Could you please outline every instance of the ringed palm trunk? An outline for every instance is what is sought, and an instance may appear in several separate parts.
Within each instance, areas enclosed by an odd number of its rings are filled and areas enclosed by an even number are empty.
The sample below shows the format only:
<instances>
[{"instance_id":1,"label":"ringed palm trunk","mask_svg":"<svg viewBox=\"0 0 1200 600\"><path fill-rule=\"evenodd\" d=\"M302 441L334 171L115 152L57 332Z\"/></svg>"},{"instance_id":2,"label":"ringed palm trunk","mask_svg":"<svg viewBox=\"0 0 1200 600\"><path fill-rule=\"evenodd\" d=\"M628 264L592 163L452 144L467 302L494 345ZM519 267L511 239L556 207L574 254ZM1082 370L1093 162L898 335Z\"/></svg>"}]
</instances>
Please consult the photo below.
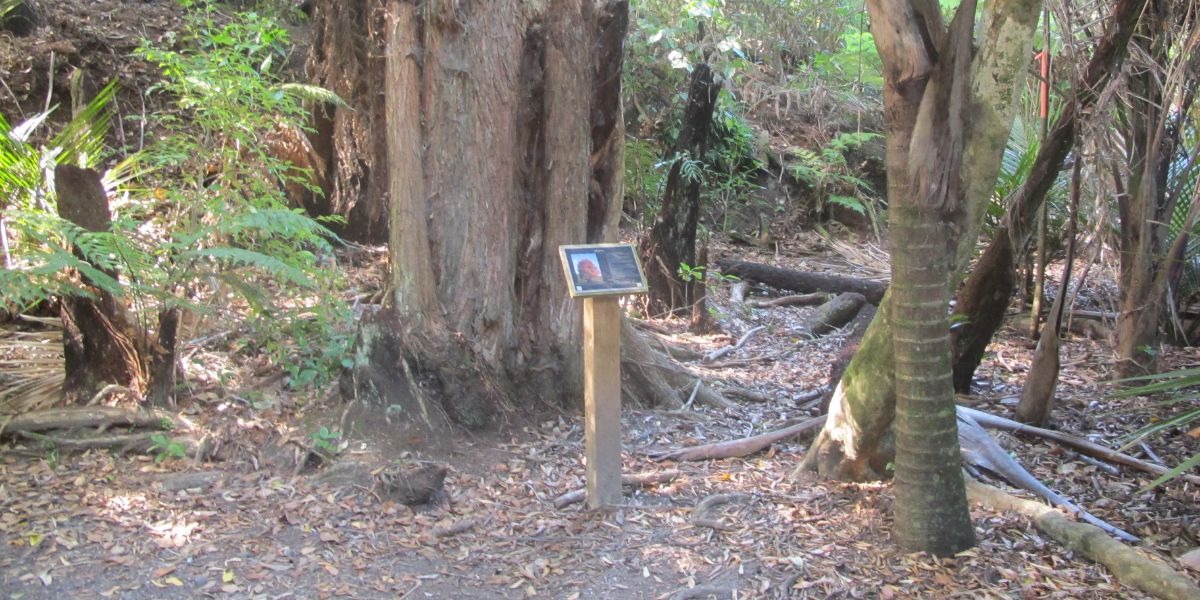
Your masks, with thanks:
<instances>
[{"instance_id":1,"label":"ringed palm trunk","mask_svg":"<svg viewBox=\"0 0 1200 600\"><path fill-rule=\"evenodd\" d=\"M892 312L896 402L895 519L896 536L904 547L948 556L974 545L974 534L966 507L951 371L949 331L945 307L950 299L946 282L951 261L942 242L947 224L938 212L925 207L903 204L890 208L890 229L893 271Z\"/></svg>"}]
</instances>

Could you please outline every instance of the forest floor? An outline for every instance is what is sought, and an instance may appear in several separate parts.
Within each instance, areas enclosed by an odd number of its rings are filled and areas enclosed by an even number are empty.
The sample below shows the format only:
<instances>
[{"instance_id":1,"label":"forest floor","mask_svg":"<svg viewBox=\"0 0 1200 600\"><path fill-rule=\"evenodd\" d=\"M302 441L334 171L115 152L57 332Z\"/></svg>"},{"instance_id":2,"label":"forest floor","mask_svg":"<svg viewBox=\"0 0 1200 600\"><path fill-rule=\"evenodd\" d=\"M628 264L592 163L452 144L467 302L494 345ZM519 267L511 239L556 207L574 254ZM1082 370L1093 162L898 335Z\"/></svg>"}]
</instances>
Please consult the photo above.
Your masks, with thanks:
<instances>
[{"instance_id":1,"label":"forest floor","mask_svg":"<svg viewBox=\"0 0 1200 600\"><path fill-rule=\"evenodd\" d=\"M335 397L315 398L288 390L272 372L251 361L232 360L229 340L209 338L188 349L193 364L236 370L233 387L196 367L188 410L202 427L239 446L226 461L205 463L94 451L66 454L24 443L0 449L0 588L9 598L191 598L203 595L237 598L510 598L1141 597L1102 568L1044 537L1023 517L972 507L979 545L949 560L902 552L891 539L891 485L837 483L794 472L812 436L789 440L753 457L693 462L654 462L648 456L658 451L765 432L818 412L794 400L823 385L844 335L805 341L790 333L812 308L735 309L727 305L727 290L717 288L711 299L727 331L711 336L688 336L682 323L659 321L701 351L728 345L752 326L767 326L717 370L691 366L714 385L756 389L770 400L740 403L732 410L695 405L683 411L627 409L623 415L624 473L678 470L672 481L629 491L618 508L596 512L579 503L556 509L554 499L584 486L581 415L557 411L444 441L397 434L385 424L352 427L342 459L412 465L433 462L450 468L443 490L417 510L382 499L365 488L267 468L260 450L278 432L302 440L322 424L335 425L343 407ZM1142 493L1146 478L1125 471L1113 475L1054 444L998 433L1001 443L1038 477L1104 519L1143 538L1142 549L1185 571L1172 557L1196 546L1200 530L1197 489L1181 481ZM1162 409L1142 399L1110 399L1110 352L1102 342L1069 337L1065 347L1055 426L1105 444L1161 415ZM1033 352L1023 335L1007 329L978 374L978 393L959 401L1009 417ZM778 254L747 258L797 268L873 276L809 239L786 243ZM1148 442L1167 465L1200 450L1187 432L1172 430ZM704 498L723 493L748 494L747 501L722 506L720 528L693 524L692 511ZM367 286L382 273L381 261L358 261L356 280ZM1181 349L1164 358L1169 365L1200 363L1196 349ZM260 409L239 400L257 390Z\"/></svg>"},{"instance_id":2,"label":"forest floor","mask_svg":"<svg viewBox=\"0 0 1200 600\"><path fill-rule=\"evenodd\" d=\"M728 306L728 289L716 288L711 297L725 332L691 337L682 322L657 322L702 352L730 344L753 326L767 326L719 368L690 367L714 385L754 389L770 399L725 409L697 405L680 412L627 408L623 414L624 472L679 471L671 481L630 491L617 509L596 512L579 503L556 509L555 498L583 487L583 432L578 411L545 411L536 419L515 416L485 432L462 432L453 439L431 439L365 420L349 430L341 460L408 465L435 463L449 468L443 491L417 510L378 497L368 489L268 466L262 449L283 435L307 444L318 428L339 426L344 407L336 395L290 390L279 370L239 352L217 324L194 332L184 350L190 390L182 409L202 430L227 443L224 461L203 463L105 451L69 453L13 440L0 444L0 596L8 598L512 598L1141 597L1101 566L1073 554L1035 530L1026 518L972 507L979 545L950 560L902 552L891 539L891 484L832 483L795 470L812 435L782 442L748 458L675 463L650 460L654 452L765 432L817 414L806 394L822 385L845 340L841 333L809 341L792 332L812 308L741 309ZM149 112L139 91L155 79L151 66L127 58L142 37L154 39L178 27L179 5L166 0L62 0L47 3L57 26L31 38L0 39L0 110L23 119L50 103L69 106L70 67L85 68L96 87L117 73L126 80L119 104L124 117ZM1098 516L1144 539L1140 548L1187 573L1174 557L1200 544L1200 491L1184 481L1141 493L1148 478L1124 470L1114 475L1060 447L1030 438L996 433L1000 442L1040 479ZM1069 337L1065 343L1055 426L1106 445L1169 411L1144 399L1110 399L1111 352L1103 341ZM977 392L960 402L1010 417L1034 351L1022 334L1008 328L1002 334L978 374ZM784 236L779 253L747 256L747 260L868 277L880 277L879 264L846 259L812 236ZM362 253L343 263L359 297L370 297L381 281L382 254ZM1200 440L1173 428L1148 441L1167 466L1200 451ZM720 528L693 524L692 511L703 499L723 493L745 493L748 501L722 505ZM1200 364L1197 349L1169 349L1162 355L1165 368ZM139 147L139 131L119 127L120 145ZM21 356L0 356L0 361L21 370ZM0 338L18 336L18 327L4 325ZM528 399L530 405L552 405L551 399Z\"/></svg>"}]
</instances>

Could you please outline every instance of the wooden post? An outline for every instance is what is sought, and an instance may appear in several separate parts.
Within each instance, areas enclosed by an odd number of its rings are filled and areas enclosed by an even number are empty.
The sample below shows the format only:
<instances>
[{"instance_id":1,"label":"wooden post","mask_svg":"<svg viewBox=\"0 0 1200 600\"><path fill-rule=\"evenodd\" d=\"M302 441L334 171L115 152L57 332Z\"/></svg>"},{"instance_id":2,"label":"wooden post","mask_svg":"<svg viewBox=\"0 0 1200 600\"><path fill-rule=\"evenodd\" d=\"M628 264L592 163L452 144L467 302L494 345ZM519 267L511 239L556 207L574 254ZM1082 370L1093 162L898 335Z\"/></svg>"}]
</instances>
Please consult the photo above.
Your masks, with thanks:
<instances>
[{"instance_id":1,"label":"wooden post","mask_svg":"<svg viewBox=\"0 0 1200 600\"><path fill-rule=\"evenodd\" d=\"M620 371L620 308L617 296L586 297L583 301L585 413L587 502L591 509L620 503L622 496L621 478Z\"/></svg>"}]
</instances>

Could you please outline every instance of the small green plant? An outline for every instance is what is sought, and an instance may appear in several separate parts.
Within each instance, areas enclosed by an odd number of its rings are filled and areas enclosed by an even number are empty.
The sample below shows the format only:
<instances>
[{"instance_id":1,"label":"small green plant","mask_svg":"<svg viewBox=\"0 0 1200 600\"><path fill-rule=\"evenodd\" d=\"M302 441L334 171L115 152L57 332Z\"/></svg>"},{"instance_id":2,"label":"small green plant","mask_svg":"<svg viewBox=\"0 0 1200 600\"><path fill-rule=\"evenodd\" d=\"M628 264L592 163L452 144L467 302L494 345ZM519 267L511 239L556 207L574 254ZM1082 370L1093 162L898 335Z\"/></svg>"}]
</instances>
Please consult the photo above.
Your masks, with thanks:
<instances>
[{"instance_id":1,"label":"small green plant","mask_svg":"<svg viewBox=\"0 0 1200 600\"><path fill-rule=\"evenodd\" d=\"M170 438L166 434L160 433L155 433L150 436L151 444L149 451L155 454L154 459L155 463L160 463L169 458L182 459L187 458L186 447L181 443Z\"/></svg>"},{"instance_id":2,"label":"small green plant","mask_svg":"<svg viewBox=\"0 0 1200 600\"><path fill-rule=\"evenodd\" d=\"M880 231L880 219L876 206L877 202L874 191L868 182L853 174L848 164L847 153L869 141L881 137L878 133L864 132L848 132L837 135L818 151L801 148L792 149L793 161L789 166L789 171L794 178L816 190L820 202L815 208L820 211L826 203L841 206L868 218L877 238Z\"/></svg>"},{"instance_id":3,"label":"small green plant","mask_svg":"<svg viewBox=\"0 0 1200 600\"><path fill-rule=\"evenodd\" d=\"M309 437L312 441L313 451L327 459L337 454L338 450L338 446L341 439L341 431L331 430L326 426L321 426L318 430L310 434Z\"/></svg>"},{"instance_id":4,"label":"small green plant","mask_svg":"<svg viewBox=\"0 0 1200 600\"><path fill-rule=\"evenodd\" d=\"M1123 445L1119 450L1124 451L1152 436L1173 428L1188 426L1200 420L1200 408L1196 408L1200 397L1200 368L1190 368L1165 373L1129 378L1114 382L1119 385L1142 381L1147 382L1141 385L1126 388L1114 393L1113 397L1125 397L1154 394L1166 394L1167 398L1158 404L1164 408L1188 403L1193 407L1162 419L1158 419L1149 425L1122 438ZM1153 489L1190 470L1200 464L1200 452L1193 455L1152 482L1146 485L1143 491Z\"/></svg>"}]
</instances>

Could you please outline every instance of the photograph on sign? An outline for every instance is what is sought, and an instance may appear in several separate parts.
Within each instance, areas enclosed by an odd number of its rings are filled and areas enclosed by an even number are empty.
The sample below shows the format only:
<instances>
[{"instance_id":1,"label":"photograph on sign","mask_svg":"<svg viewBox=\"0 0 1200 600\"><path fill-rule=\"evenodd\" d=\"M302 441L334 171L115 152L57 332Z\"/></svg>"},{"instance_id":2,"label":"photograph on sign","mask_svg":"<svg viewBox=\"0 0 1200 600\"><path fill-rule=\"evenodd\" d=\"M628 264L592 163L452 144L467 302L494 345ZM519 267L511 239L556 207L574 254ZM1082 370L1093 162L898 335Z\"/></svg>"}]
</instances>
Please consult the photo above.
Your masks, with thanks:
<instances>
[{"instance_id":1,"label":"photograph on sign","mask_svg":"<svg viewBox=\"0 0 1200 600\"><path fill-rule=\"evenodd\" d=\"M604 244L598 245L561 246L560 250L571 296L614 295L641 293L646 291L646 281L634 247L630 244Z\"/></svg>"}]
</instances>

